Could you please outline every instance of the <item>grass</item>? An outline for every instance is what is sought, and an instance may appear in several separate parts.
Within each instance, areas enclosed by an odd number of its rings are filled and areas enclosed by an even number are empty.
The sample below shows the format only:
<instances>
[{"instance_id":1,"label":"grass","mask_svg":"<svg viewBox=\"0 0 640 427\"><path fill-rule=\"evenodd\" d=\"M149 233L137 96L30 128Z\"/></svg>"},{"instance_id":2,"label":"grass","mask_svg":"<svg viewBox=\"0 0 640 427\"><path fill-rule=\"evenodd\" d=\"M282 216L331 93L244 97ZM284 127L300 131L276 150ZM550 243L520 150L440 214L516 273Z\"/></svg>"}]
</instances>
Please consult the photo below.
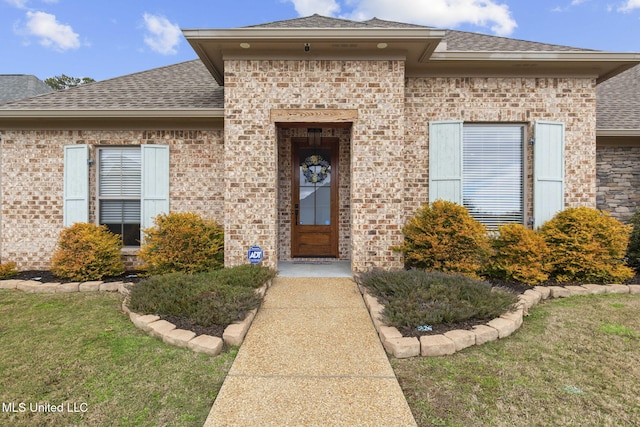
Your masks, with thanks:
<instances>
[{"instance_id":1,"label":"grass","mask_svg":"<svg viewBox=\"0 0 640 427\"><path fill-rule=\"evenodd\" d=\"M83 425L126 426L202 426L235 356L237 348L215 358L170 346L137 330L120 310L121 295L106 293L85 293L50 295L0 290L0 403L14 403L17 411L21 402L27 406L24 413L0 412L0 425L25 426ZM29 405L39 403L75 407L87 411L55 413L30 412Z\"/></svg>"},{"instance_id":2,"label":"grass","mask_svg":"<svg viewBox=\"0 0 640 427\"><path fill-rule=\"evenodd\" d=\"M507 339L471 348L444 358L393 359L392 364L419 426L474 426L479 425L502 426L524 425L531 426L611 426L640 424L640 316L640 298L633 295L601 295L569 298L549 301L534 307L521 328Z\"/></svg>"}]
</instances>

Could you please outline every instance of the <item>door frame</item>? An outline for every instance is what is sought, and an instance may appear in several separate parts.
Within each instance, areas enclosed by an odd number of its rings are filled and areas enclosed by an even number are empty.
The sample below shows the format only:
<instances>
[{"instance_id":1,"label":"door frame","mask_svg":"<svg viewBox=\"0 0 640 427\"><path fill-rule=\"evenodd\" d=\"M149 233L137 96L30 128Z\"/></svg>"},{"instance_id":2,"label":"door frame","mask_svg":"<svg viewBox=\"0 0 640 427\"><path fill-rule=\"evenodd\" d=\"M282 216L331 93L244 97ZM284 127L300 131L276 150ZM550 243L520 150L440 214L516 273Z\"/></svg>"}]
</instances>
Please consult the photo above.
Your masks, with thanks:
<instances>
[{"instance_id":1,"label":"door frame","mask_svg":"<svg viewBox=\"0 0 640 427\"><path fill-rule=\"evenodd\" d=\"M292 174L291 197L291 258L310 257L316 257L339 258L339 173L338 169L339 161L339 137L322 137L318 135L310 134L308 138L300 137L291 138ZM300 187L300 148L319 148L329 148L331 152L330 217L330 225L298 225ZM313 253L311 249L304 250L303 238L305 234L312 239L315 233L320 236L324 234L329 236L329 244L317 253Z\"/></svg>"}]
</instances>

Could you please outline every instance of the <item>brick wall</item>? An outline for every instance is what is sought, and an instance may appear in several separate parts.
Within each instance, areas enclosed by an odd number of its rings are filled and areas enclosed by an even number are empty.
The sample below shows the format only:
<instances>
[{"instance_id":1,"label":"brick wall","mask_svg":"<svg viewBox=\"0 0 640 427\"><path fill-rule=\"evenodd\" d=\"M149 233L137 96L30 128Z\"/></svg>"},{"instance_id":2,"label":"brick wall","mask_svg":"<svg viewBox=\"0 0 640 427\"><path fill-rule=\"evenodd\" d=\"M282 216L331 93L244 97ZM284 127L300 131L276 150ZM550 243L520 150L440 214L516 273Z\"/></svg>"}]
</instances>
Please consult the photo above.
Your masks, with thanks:
<instances>
[{"instance_id":1,"label":"brick wall","mask_svg":"<svg viewBox=\"0 0 640 427\"><path fill-rule=\"evenodd\" d=\"M434 120L463 120L467 122L525 122L530 137L535 119L566 122L566 206L596 205L595 82L591 79L527 78L405 78L403 61L291 60L230 60L225 63L225 130L207 131L78 131L2 131L2 215L0 260L18 262L20 269L46 269L62 224L63 146L72 144L109 145L171 144L171 210L198 212L225 224L225 261L227 265L245 264L247 248L258 243L265 251L265 264L272 266L290 257L290 138L302 129L277 128L270 118L271 109L357 110L358 114L350 129L323 128L325 136L340 136L340 258L351 258L353 270L402 267L401 256L389 249L403 240L401 229L409 215L428 199L428 122ZM532 199L531 148L527 148L527 199ZM95 197L91 198L92 221L95 216ZM91 173L91 185L95 189L95 171ZM614 163L628 154L618 153ZM621 171L628 167L622 164L616 168Z\"/></svg>"},{"instance_id":2,"label":"brick wall","mask_svg":"<svg viewBox=\"0 0 640 427\"><path fill-rule=\"evenodd\" d=\"M622 147L598 146L597 151L597 208L610 212L613 217L625 222L629 220L640 204L640 171L637 167L640 163L640 147Z\"/></svg>"},{"instance_id":3,"label":"brick wall","mask_svg":"<svg viewBox=\"0 0 640 427\"><path fill-rule=\"evenodd\" d=\"M390 247L401 242L402 211L404 182L402 149L404 145L404 65L403 61L289 60L230 60L225 62L225 171L227 175L225 186L225 257L227 266L245 262L247 247L258 243L265 251L265 264L276 265L278 249L278 197L277 193L278 149L275 124L270 121L270 109L358 109L358 119L353 125L351 135L351 248L352 269L359 271L374 267L388 268L402 266L399 254L391 252ZM241 165L251 165L250 176Z\"/></svg>"},{"instance_id":4,"label":"brick wall","mask_svg":"<svg viewBox=\"0 0 640 427\"><path fill-rule=\"evenodd\" d=\"M0 261L15 261L20 269L48 269L50 258L63 225L63 146L77 144L89 144L91 158L95 159L97 146L120 145L158 144L170 145L170 206L173 211L193 211L222 222L222 202L223 176L221 171L223 150L222 130L212 131L110 131L104 130L46 131L3 131L1 158L2 209ZM95 165L90 171L90 188L94 189L90 202L90 220L95 222Z\"/></svg>"},{"instance_id":5,"label":"brick wall","mask_svg":"<svg viewBox=\"0 0 640 427\"><path fill-rule=\"evenodd\" d=\"M470 123L477 122L526 123L528 138L533 134L533 124L535 120L557 121L566 123L565 152L565 206L595 206L596 179L595 174L595 136L596 102L595 83L594 79L542 78L408 78L406 82L406 121L407 145L405 156L408 164L415 164L414 159L421 159L424 167L417 169L413 167L407 171L405 202L407 216L428 200L428 125L431 120L462 120ZM532 215L532 147L527 149L527 166L526 179L528 214Z\"/></svg>"}]
</instances>

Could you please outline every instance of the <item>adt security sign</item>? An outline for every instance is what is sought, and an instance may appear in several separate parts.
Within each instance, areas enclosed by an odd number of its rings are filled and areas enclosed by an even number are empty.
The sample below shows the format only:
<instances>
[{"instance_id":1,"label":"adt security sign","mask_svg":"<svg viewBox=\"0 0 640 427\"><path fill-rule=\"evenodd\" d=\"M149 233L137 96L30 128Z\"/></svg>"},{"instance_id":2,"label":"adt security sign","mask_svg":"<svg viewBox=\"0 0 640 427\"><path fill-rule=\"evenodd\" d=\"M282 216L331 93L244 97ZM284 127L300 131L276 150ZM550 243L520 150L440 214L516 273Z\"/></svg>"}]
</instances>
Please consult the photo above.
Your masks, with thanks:
<instances>
[{"instance_id":1,"label":"adt security sign","mask_svg":"<svg viewBox=\"0 0 640 427\"><path fill-rule=\"evenodd\" d=\"M252 246L249 250L247 256L249 262L253 264L257 264L261 262L263 258L263 253L262 249L258 246Z\"/></svg>"}]
</instances>

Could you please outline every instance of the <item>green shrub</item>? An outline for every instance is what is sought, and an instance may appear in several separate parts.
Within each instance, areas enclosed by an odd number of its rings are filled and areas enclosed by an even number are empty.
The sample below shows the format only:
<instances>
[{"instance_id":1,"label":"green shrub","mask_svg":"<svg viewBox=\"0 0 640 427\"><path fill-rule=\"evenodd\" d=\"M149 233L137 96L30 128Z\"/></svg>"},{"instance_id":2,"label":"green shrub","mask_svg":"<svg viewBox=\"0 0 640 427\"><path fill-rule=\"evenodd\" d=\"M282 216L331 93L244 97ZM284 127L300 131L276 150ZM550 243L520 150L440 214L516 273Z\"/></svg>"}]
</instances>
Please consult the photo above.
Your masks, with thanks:
<instances>
[{"instance_id":1,"label":"green shrub","mask_svg":"<svg viewBox=\"0 0 640 427\"><path fill-rule=\"evenodd\" d=\"M8 262L6 263L1 263L0 266L0 280L5 279L9 279L16 276L18 273L17 267L16 263L12 262Z\"/></svg>"},{"instance_id":2,"label":"green shrub","mask_svg":"<svg viewBox=\"0 0 640 427\"><path fill-rule=\"evenodd\" d=\"M249 311L258 307L260 303L260 297L251 288L237 287L222 284L218 284L196 295L197 303L193 305L194 310L190 317L198 324L205 326L216 324L225 326L243 319Z\"/></svg>"},{"instance_id":3,"label":"green shrub","mask_svg":"<svg viewBox=\"0 0 640 427\"><path fill-rule=\"evenodd\" d=\"M255 266L240 266L233 268L201 273L188 274L182 272L150 277L131 287L129 308L135 312L147 314L170 315L183 317L203 326L219 325L226 326L235 321L243 319L249 311L259 306L260 298L254 290L275 276L276 272L270 268Z\"/></svg>"},{"instance_id":4,"label":"green shrub","mask_svg":"<svg viewBox=\"0 0 640 427\"><path fill-rule=\"evenodd\" d=\"M490 245L485 226L471 217L466 208L451 202L438 200L430 204L426 204L420 209L416 213L403 228L405 239L403 244L392 249L404 253L406 266L435 271L458 273L476 278L489 253Z\"/></svg>"},{"instance_id":5,"label":"green shrub","mask_svg":"<svg viewBox=\"0 0 640 427\"><path fill-rule=\"evenodd\" d=\"M277 272L270 268L254 265L247 264L217 271L215 273L221 283L232 286L255 288L261 287L262 285L276 276Z\"/></svg>"},{"instance_id":6,"label":"green shrub","mask_svg":"<svg viewBox=\"0 0 640 427\"><path fill-rule=\"evenodd\" d=\"M57 276L66 280L79 281L99 280L106 276L116 276L122 274L125 270L121 254L122 244L120 236L113 234L104 226L86 223L76 223L71 226L63 229L60 235L57 246L51 261L51 271Z\"/></svg>"},{"instance_id":7,"label":"green shrub","mask_svg":"<svg viewBox=\"0 0 640 427\"><path fill-rule=\"evenodd\" d=\"M559 282L596 283L604 283L621 282L634 276L633 270L624 265L624 257L627 249L631 227L626 225L611 217L608 213L584 207L566 209L544 224L540 230L550 250L551 277Z\"/></svg>"},{"instance_id":8,"label":"green shrub","mask_svg":"<svg viewBox=\"0 0 640 427\"><path fill-rule=\"evenodd\" d=\"M640 210L639 208L630 219L630 225L632 226L632 230L627 251L627 264L637 270L640 270Z\"/></svg>"},{"instance_id":9,"label":"green shrub","mask_svg":"<svg viewBox=\"0 0 640 427\"><path fill-rule=\"evenodd\" d=\"M547 262L549 254L549 250L543 237L534 231L520 224L507 224L498 227L498 234L492 241L493 252L485 273L491 277L533 285L540 283L548 279L548 269Z\"/></svg>"},{"instance_id":10,"label":"green shrub","mask_svg":"<svg viewBox=\"0 0 640 427\"><path fill-rule=\"evenodd\" d=\"M144 241L138 255L145 264L144 268L151 274L164 274L174 272L181 272L192 273L208 271L222 268L224 264L224 236L222 227L214 221L205 219L195 213L180 213L160 214L154 221L155 226L144 230Z\"/></svg>"},{"instance_id":11,"label":"green shrub","mask_svg":"<svg viewBox=\"0 0 640 427\"><path fill-rule=\"evenodd\" d=\"M418 270L407 271L374 271L363 274L358 278L359 283L370 291L385 307L383 313L384 321L391 326L413 329L422 325L450 324L472 319L485 320L500 316L515 304L517 300L516 295L508 291L492 287L487 283L470 277Z\"/></svg>"}]
</instances>

